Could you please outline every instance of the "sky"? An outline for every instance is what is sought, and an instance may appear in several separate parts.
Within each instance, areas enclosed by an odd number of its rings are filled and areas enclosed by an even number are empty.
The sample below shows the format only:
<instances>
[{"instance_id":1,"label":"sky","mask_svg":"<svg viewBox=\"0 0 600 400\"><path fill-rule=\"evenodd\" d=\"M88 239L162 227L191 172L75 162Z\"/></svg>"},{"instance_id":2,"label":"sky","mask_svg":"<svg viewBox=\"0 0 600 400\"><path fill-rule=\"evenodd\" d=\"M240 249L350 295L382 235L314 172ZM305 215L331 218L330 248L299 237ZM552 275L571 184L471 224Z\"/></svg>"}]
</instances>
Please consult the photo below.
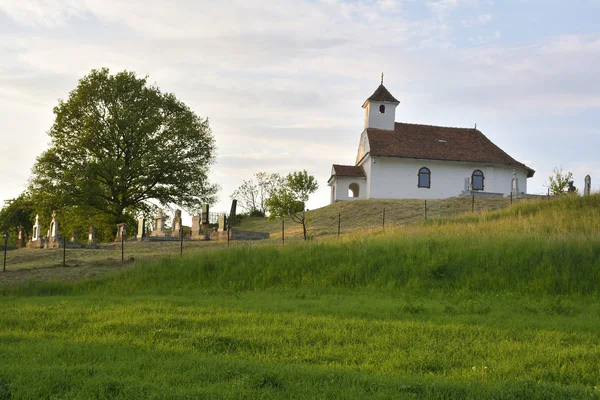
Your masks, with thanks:
<instances>
[{"instance_id":1,"label":"sky","mask_svg":"<svg viewBox=\"0 0 600 400\"><path fill-rule=\"evenodd\" d=\"M0 200L13 198L25 189L34 160L50 145L47 133L53 122L53 107L76 87L78 80L91 70L106 67L114 73L125 69L147 77L163 91L172 92L198 115L209 118L219 151L210 178L222 188L214 211L229 211L232 190L259 171L286 173L304 169L316 177L320 187L307 203L310 209L328 205L331 164L353 164L363 126L363 102L378 87L382 71L385 75L385 85L401 103L396 112L396 122L478 128L499 147L537 172L528 182L529 193L545 193L548 178L555 166L574 173L575 185L582 190L585 174L591 174L593 191L600 188L600 0L370 0L358 1L324 0L299 1L263 0L225 0L221 2L193 0L0 0Z\"/></svg>"}]
</instances>

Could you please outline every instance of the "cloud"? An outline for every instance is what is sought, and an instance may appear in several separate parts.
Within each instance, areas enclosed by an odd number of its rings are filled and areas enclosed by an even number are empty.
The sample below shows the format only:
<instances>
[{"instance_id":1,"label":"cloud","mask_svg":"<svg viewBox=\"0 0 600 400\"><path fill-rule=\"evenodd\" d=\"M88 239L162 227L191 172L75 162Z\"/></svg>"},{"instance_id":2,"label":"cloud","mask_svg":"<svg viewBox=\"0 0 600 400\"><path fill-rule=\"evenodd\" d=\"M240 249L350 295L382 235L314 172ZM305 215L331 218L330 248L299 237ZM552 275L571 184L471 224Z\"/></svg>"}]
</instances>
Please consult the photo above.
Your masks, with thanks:
<instances>
[{"instance_id":1,"label":"cloud","mask_svg":"<svg viewBox=\"0 0 600 400\"><path fill-rule=\"evenodd\" d=\"M163 90L174 93L201 116L209 116L220 152L213 174L223 188L221 198L225 200L241 180L263 169L284 173L305 167L320 179L322 186L311 207L325 203L329 197L325 183L332 163L353 163L363 121L361 105L378 84L381 72L385 73L387 87L402 101L397 114L398 121L467 126L477 122L511 146L523 139L518 131L495 131L493 122L519 118L538 118L542 121L550 116L575 114L600 109L600 83L596 78L600 57L600 34L564 35L533 42L505 43L490 28L493 19L486 2L473 0L399 1L388 0L285 2L266 0L256 4L242 0L214 3L181 0L175 6L158 0L0 1L0 11L16 21L23 29L0 37L0 119L2 147L0 157L15 166L17 181L25 180L32 163L48 142L45 132L52 123L52 107L75 87L78 79L91 69L106 66L114 71L128 69L149 77ZM0 197L13 197L19 189L13 181L0 181ZM462 34L474 37L467 47L457 39ZM565 131L543 129L543 133L556 138ZM530 150L515 144L514 148L531 160ZM422 14L410 15L410 7L423 7ZM479 24L466 26L464 20ZM529 135L542 135L533 129Z\"/></svg>"},{"instance_id":2,"label":"cloud","mask_svg":"<svg viewBox=\"0 0 600 400\"><path fill-rule=\"evenodd\" d=\"M492 15L490 14L481 14L483 15L479 15L477 19L479 23L479 24L484 25L488 23L492 20Z\"/></svg>"},{"instance_id":3,"label":"cloud","mask_svg":"<svg viewBox=\"0 0 600 400\"><path fill-rule=\"evenodd\" d=\"M73 0L47 0L27 1L0 0L0 11L6 14L19 23L28 26L34 26L38 25L49 28L55 28L64 25L72 16L82 16L84 12L85 8L84 2Z\"/></svg>"}]
</instances>

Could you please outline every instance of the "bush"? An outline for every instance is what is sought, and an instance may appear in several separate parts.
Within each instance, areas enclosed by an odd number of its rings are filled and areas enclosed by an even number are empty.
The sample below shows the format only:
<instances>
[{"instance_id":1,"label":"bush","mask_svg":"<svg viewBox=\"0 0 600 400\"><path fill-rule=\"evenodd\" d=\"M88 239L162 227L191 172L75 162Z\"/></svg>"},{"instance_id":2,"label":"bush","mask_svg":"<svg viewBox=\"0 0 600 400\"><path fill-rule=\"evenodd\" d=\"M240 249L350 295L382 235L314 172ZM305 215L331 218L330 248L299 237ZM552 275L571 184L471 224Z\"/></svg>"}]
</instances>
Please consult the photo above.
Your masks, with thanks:
<instances>
[{"instance_id":1,"label":"bush","mask_svg":"<svg viewBox=\"0 0 600 400\"><path fill-rule=\"evenodd\" d=\"M265 217L265 213L263 211L256 209L252 210L251 210L248 215L251 217Z\"/></svg>"}]
</instances>

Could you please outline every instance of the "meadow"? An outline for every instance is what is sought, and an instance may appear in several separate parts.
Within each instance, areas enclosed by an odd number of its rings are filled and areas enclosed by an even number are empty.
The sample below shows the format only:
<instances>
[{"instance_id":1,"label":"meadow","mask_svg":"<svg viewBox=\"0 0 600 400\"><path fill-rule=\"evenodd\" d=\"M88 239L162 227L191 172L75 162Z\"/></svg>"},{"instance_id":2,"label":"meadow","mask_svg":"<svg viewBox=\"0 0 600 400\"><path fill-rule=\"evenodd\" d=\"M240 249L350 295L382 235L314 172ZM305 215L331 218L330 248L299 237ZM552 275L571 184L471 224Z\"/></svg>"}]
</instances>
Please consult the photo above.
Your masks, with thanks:
<instances>
[{"instance_id":1,"label":"meadow","mask_svg":"<svg viewBox=\"0 0 600 400\"><path fill-rule=\"evenodd\" d=\"M137 262L125 270L90 279L22 283L0 286L0 399L133 398L301 398L564 399L600 399L600 195L545 201L531 201L496 211L437 218L421 223L361 234L286 245L238 246L176 257Z\"/></svg>"}]
</instances>

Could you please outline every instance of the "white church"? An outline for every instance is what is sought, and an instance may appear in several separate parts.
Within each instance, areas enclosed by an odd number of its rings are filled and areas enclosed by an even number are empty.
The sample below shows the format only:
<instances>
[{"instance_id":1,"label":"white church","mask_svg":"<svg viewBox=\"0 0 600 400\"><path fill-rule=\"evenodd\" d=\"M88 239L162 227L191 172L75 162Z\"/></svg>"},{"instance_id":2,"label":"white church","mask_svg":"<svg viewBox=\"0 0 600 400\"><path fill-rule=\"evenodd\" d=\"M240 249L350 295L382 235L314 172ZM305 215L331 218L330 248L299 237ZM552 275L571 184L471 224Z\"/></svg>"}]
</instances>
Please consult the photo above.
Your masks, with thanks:
<instances>
[{"instance_id":1,"label":"white church","mask_svg":"<svg viewBox=\"0 0 600 400\"><path fill-rule=\"evenodd\" d=\"M365 110L364 129L361 135L355 165L333 165L328 183L331 188L331 203L344 200L401 198L424 199L438 199L459 196L499 196L518 195L527 192L527 178L533 177L535 171L514 159L493 143L481 132L475 128L456 128L395 122L395 111L400 102L385 88L383 82L362 106Z\"/></svg>"}]
</instances>

